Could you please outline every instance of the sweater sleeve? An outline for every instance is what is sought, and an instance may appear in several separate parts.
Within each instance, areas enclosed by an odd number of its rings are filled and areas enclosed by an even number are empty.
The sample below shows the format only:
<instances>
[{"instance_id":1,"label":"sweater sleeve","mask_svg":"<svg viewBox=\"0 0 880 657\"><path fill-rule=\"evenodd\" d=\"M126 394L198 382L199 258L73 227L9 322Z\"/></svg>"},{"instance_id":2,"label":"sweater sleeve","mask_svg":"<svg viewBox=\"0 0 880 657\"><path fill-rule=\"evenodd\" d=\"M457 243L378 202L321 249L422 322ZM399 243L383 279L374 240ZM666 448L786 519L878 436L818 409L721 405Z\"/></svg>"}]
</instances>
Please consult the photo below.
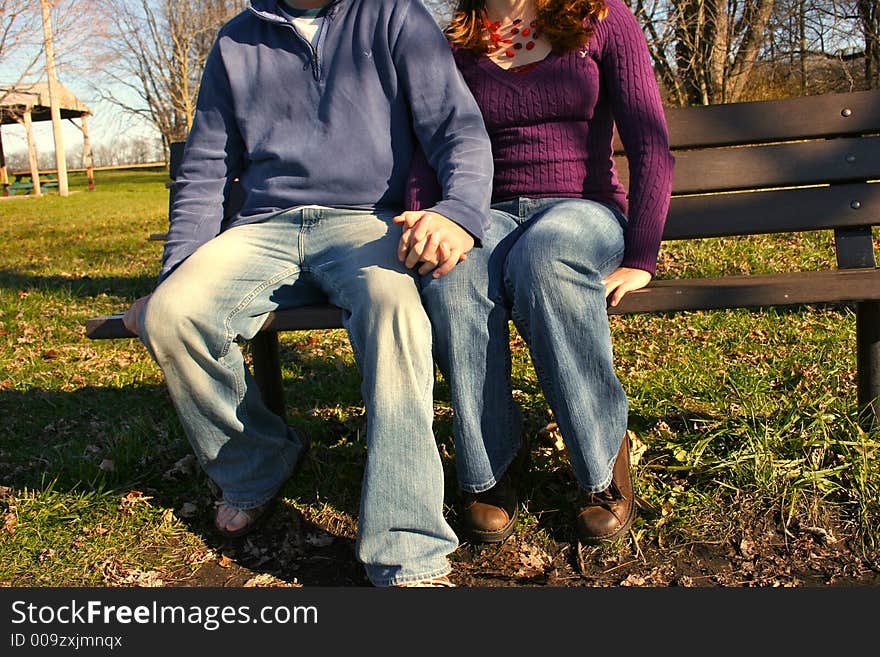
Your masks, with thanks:
<instances>
[{"instance_id":1,"label":"sweater sleeve","mask_svg":"<svg viewBox=\"0 0 880 657\"><path fill-rule=\"evenodd\" d=\"M600 44L603 78L606 82L616 128L623 144L629 164L628 217L622 266L642 269L654 275L671 195L674 159L670 152L664 111L645 38L637 19L621 0L608 0L609 13L596 27L595 37Z\"/></svg>"},{"instance_id":2,"label":"sweater sleeve","mask_svg":"<svg viewBox=\"0 0 880 657\"><path fill-rule=\"evenodd\" d=\"M405 210L425 210L432 207L442 199L442 190L439 185L436 174L429 164L421 147L417 147L413 155L405 192L404 205Z\"/></svg>"},{"instance_id":3,"label":"sweater sleeve","mask_svg":"<svg viewBox=\"0 0 880 657\"><path fill-rule=\"evenodd\" d=\"M235 121L229 82L220 52L219 38L208 57L201 83L191 130L188 136L175 184L175 194L159 277L159 284L181 263L199 247L220 233L224 210L224 196L229 183L241 169L241 161L244 150L242 140Z\"/></svg>"},{"instance_id":4,"label":"sweater sleeve","mask_svg":"<svg viewBox=\"0 0 880 657\"><path fill-rule=\"evenodd\" d=\"M488 221L493 171L491 144L478 106L457 68L445 36L421 2L401 3L401 27L394 45L393 57L402 86L410 101L414 132L424 153L425 162L435 171L441 194L439 201L432 199L430 207L421 207L448 217L463 227L479 241L482 237Z\"/></svg>"}]
</instances>

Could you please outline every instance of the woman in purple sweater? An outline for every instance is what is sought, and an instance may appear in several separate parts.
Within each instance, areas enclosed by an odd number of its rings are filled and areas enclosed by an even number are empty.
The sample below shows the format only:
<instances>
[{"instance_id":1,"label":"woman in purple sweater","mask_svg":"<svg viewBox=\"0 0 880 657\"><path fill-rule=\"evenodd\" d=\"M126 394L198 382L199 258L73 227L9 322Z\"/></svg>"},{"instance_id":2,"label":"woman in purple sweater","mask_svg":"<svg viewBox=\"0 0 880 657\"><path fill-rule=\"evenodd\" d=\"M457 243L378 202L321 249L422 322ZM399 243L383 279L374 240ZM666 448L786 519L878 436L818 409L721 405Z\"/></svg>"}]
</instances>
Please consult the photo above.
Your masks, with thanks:
<instances>
[{"instance_id":1,"label":"woman in purple sweater","mask_svg":"<svg viewBox=\"0 0 880 657\"><path fill-rule=\"evenodd\" d=\"M616 305L626 293L644 287L653 277L670 197L673 167L663 109L645 40L637 20L622 0L460 0L447 32L459 69L481 108L492 141L494 170L491 222L479 248L464 258L425 236L434 218L430 208L438 196L433 168L423 159L413 167L407 211L396 220L404 226L399 255L410 267L422 262L423 299L433 323L436 359L452 391L458 482L463 493L461 529L469 541L501 541L513 532L518 508L516 485L528 459L528 443L522 436L522 416L512 397L508 322L511 318L527 344L544 393L559 426L582 497L575 520L579 540L589 543L612 541L625 535L636 516L627 437L628 400L614 370L607 304ZM615 124L629 160L629 193L618 180L612 155L612 137Z\"/></svg>"}]
</instances>

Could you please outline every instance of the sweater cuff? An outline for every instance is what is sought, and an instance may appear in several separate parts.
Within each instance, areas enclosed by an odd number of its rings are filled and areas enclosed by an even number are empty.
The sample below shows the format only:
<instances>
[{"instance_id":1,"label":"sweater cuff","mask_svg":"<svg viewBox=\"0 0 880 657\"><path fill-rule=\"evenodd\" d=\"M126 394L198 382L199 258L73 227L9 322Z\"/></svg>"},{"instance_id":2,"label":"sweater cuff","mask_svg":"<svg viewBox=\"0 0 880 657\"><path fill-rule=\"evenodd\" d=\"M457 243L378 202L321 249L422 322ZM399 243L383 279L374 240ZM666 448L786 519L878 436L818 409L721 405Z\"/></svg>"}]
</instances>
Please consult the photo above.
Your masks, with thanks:
<instances>
[{"instance_id":1,"label":"sweater cuff","mask_svg":"<svg viewBox=\"0 0 880 657\"><path fill-rule=\"evenodd\" d=\"M449 200L442 200L426 210L442 215L455 222L471 234L475 241L475 247L481 247L484 234L487 227L489 218L488 213L484 214L474 210L459 201Z\"/></svg>"},{"instance_id":2,"label":"sweater cuff","mask_svg":"<svg viewBox=\"0 0 880 657\"><path fill-rule=\"evenodd\" d=\"M651 232L628 231L626 235L626 243L624 256L620 266L644 270L654 276L656 272L657 263L660 245L660 239Z\"/></svg>"}]
</instances>

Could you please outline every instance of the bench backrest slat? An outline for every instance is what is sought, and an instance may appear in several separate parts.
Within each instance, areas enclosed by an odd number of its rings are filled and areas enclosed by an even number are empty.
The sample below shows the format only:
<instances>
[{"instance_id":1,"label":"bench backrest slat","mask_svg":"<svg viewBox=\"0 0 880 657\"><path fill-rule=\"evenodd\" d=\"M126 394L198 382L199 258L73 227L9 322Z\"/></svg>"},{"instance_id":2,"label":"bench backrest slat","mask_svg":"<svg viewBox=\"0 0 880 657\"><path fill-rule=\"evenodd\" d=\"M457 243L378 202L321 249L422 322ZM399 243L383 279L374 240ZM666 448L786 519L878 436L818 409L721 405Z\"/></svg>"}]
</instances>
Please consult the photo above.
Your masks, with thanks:
<instances>
[{"instance_id":1,"label":"bench backrest slat","mask_svg":"<svg viewBox=\"0 0 880 657\"><path fill-rule=\"evenodd\" d=\"M880 89L861 92L821 95L779 100L715 105L698 108L668 108L666 114L672 149L754 143L834 136L880 133Z\"/></svg>"},{"instance_id":2,"label":"bench backrest slat","mask_svg":"<svg viewBox=\"0 0 880 657\"><path fill-rule=\"evenodd\" d=\"M672 201L663 239L680 239L828 229L840 230L880 224L880 90L865 91L721 105L666 109L671 149L676 159ZM620 180L626 186L630 183L626 156L619 150L615 158ZM851 253L842 256L852 261Z\"/></svg>"},{"instance_id":3,"label":"bench backrest slat","mask_svg":"<svg viewBox=\"0 0 880 657\"><path fill-rule=\"evenodd\" d=\"M880 89L865 91L822 95L775 100L665 109L671 150L761 143L836 136L880 133ZM620 141L615 141L616 149L621 150Z\"/></svg>"},{"instance_id":4,"label":"bench backrest slat","mask_svg":"<svg viewBox=\"0 0 880 657\"><path fill-rule=\"evenodd\" d=\"M754 192L678 197L672 199L663 237L668 240L827 229L874 225L880 223L880 183L861 183L857 184Z\"/></svg>"},{"instance_id":5,"label":"bench backrest slat","mask_svg":"<svg viewBox=\"0 0 880 657\"><path fill-rule=\"evenodd\" d=\"M748 147L685 151L676 153L673 187L673 195L749 189L798 186L825 183L862 181L880 179L880 137L861 137L799 142ZM616 161L620 178L624 186L628 184L629 172L624 158Z\"/></svg>"}]
</instances>

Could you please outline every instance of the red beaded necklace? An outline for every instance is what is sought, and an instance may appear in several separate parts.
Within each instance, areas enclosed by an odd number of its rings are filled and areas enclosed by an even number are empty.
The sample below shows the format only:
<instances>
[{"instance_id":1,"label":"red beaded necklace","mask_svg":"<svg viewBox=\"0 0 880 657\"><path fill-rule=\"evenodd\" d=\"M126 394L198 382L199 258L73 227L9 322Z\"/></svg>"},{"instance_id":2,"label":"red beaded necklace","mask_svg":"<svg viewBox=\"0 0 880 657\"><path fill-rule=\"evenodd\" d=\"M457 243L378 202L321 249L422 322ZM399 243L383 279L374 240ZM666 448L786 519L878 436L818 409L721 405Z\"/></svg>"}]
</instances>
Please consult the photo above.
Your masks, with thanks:
<instances>
[{"instance_id":1,"label":"red beaded necklace","mask_svg":"<svg viewBox=\"0 0 880 657\"><path fill-rule=\"evenodd\" d=\"M533 20L525 27L522 19L518 18L506 26L504 32L501 31L502 26L501 22L484 19L483 24L488 33L489 45L492 51L504 50L504 55L508 58L514 58L519 51L529 51L533 49L539 36L537 20Z\"/></svg>"}]
</instances>

